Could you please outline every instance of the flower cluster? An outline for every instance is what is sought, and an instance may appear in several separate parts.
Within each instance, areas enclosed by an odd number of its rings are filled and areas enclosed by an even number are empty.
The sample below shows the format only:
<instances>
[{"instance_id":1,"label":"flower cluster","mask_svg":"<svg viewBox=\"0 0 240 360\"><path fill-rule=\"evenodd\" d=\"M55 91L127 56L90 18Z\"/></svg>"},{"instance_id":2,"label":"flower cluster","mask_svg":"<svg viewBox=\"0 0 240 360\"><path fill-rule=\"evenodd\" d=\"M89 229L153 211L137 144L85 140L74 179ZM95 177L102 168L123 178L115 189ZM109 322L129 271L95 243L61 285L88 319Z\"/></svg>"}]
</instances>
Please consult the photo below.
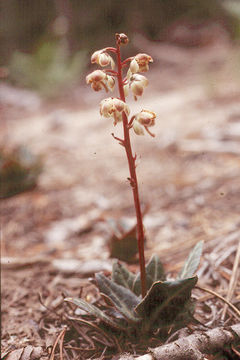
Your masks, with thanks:
<instances>
[{"instance_id":1,"label":"flower cluster","mask_svg":"<svg viewBox=\"0 0 240 360\"><path fill-rule=\"evenodd\" d=\"M137 73L145 72L149 70L149 62L153 62L153 61L152 57L146 54L141 54L141 53L136 55L136 56L129 59L131 61L130 64L127 74L126 84L124 86L124 90L126 97L129 93L129 89L132 91L134 98L136 101L138 96L142 96L144 88L148 85L148 81L146 77Z\"/></svg>"},{"instance_id":2,"label":"flower cluster","mask_svg":"<svg viewBox=\"0 0 240 360\"><path fill-rule=\"evenodd\" d=\"M142 95L144 90L148 85L148 79L143 75L138 73L143 73L149 70L149 63L153 62L152 57L144 53L140 53L133 57L131 57L122 62L120 60L120 52L118 55L118 71L115 71L115 63L109 52L117 54L119 48L110 48L108 47L94 52L91 58L91 62L99 65L102 67L107 67L108 65L112 68L101 70L95 70L86 77L87 84L90 84L94 91L99 91L103 89L107 92L113 90L115 86L115 79L117 76L119 88L121 88L124 93L120 99L111 97L103 100L100 104L100 114L107 118L113 118L114 122L114 125L123 120L123 115L127 119L130 112L129 108L125 102L125 98L129 93L131 91L136 101ZM142 110L141 112L133 116L130 122L127 121L128 129L132 128L137 135L144 135L144 128L151 136L155 136L149 131L149 127L153 126L155 123L156 114L148 110ZM124 34L116 34L116 42L119 46L128 44L128 37ZM128 64L130 65L125 78L121 81L122 75L122 69Z\"/></svg>"}]
</instances>

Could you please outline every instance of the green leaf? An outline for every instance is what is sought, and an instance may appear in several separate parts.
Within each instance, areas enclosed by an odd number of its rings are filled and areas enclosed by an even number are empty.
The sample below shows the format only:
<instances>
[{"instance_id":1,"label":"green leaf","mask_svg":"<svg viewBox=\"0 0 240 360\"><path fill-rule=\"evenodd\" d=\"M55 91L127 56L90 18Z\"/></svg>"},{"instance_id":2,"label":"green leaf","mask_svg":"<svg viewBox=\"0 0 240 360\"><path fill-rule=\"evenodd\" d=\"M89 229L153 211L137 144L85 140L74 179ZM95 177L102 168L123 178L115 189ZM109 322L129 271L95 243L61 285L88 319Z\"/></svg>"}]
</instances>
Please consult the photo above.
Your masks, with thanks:
<instances>
[{"instance_id":1,"label":"green leaf","mask_svg":"<svg viewBox=\"0 0 240 360\"><path fill-rule=\"evenodd\" d=\"M202 255L203 241L199 241L201 242L198 242L190 253L184 265L178 275L178 279L184 279L193 276L199 265L201 256Z\"/></svg>"},{"instance_id":2,"label":"green leaf","mask_svg":"<svg viewBox=\"0 0 240 360\"><path fill-rule=\"evenodd\" d=\"M150 278L151 278L152 283L153 283L160 280L165 280L165 275L163 267L161 262L159 258L156 254L152 256L146 267L146 275Z\"/></svg>"},{"instance_id":3,"label":"green leaf","mask_svg":"<svg viewBox=\"0 0 240 360\"><path fill-rule=\"evenodd\" d=\"M99 290L103 293L110 298L113 303L122 315L129 320L135 322L139 321L139 317L135 313L134 308L139 304L139 299L133 292L126 288L113 282L102 274L98 272L95 276Z\"/></svg>"},{"instance_id":4,"label":"green leaf","mask_svg":"<svg viewBox=\"0 0 240 360\"><path fill-rule=\"evenodd\" d=\"M158 256L157 255L153 255L146 266L146 280L147 290L149 290L153 283L160 280L165 280L165 275L163 267ZM134 281L133 288L134 293L138 295L142 294L141 293L141 282L140 273L138 273Z\"/></svg>"},{"instance_id":5,"label":"green leaf","mask_svg":"<svg viewBox=\"0 0 240 360\"><path fill-rule=\"evenodd\" d=\"M87 302L82 299L76 298L65 298L65 301L70 302L76 305L83 310L98 318L107 324L117 329L126 330L127 328L127 326L125 326L117 321L115 321L104 313L104 312L99 309L95 306Z\"/></svg>"},{"instance_id":6,"label":"green leaf","mask_svg":"<svg viewBox=\"0 0 240 360\"><path fill-rule=\"evenodd\" d=\"M191 291L197 282L197 277L192 277L192 278L173 281L159 281L154 283L149 291L142 301L137 305L135 309L139 316L145 319L145 324L147 324L148 329L152 328L154 324L161 326L165 325L172 324L178 315L183 311L191 296Z\"/></svg>"},{"instance_id":7,"label":"green leaf","mask_svg":"<svg viewBox=\"0 0 240 360\"><path fill-rule=\"evenodd\" d=\"M135 275L131 272L128 270L126 266L122 264L117 261L116 260L113 264L112 276L112 280L119 285L124 286L124 287L129 289L132 290L133 284L134 278L135 280Z\"/></svg>"}]
</instances>

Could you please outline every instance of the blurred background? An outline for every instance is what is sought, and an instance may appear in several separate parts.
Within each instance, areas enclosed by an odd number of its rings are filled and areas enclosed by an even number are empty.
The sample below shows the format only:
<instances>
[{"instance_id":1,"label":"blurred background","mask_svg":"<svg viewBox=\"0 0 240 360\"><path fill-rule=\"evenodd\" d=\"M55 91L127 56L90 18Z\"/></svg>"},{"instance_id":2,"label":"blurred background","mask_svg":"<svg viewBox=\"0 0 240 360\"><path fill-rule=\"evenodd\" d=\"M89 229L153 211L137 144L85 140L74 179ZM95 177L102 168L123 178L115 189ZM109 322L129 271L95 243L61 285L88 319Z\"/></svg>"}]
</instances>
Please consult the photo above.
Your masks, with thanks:
<instances>
[{"instance_id":1,"label":"blurred background","mask_svg":"<svg viewBox=\"0 0 240 360\"><path fill-rule=\"evenodd\" d=\"M222 36L219 28L224 29L231 39L236 40L240 35L240 5L238 0L140 0L136 1L98 0L85 1L81 0L10 0L6 1L2 0L0 18L0 74L1 78L12 84L37 90L45 97L55 97L77 84L81 81L81 75L86 69L89 63L87 55L95 49L101 48L108 44L113 44L113 33L118 32L126 32L132 40L134 35L141 34L150 41L165 42L170 42L183 46L199 46L212 42L214 37ZM138 46L132 41L127 51L132 54L134 46L137 50ZM218 29L214 28L212 24L217 25Z\"/></svg>"},{"instance_id":2,"label":"blurred background","mask_svg":"<svg viewBox=\"0 0 240 360\"><path fill-rule=\"evenodd\" d=\"M66 196L70 205L69 210L59 202L59 213L56 218L72 217L84 209L98 207L109 212L115 207L123 210L126 204L132 204L131 193L124 180L128 176L126 164L122 152L109 135L112 130L108 119L99 119L98 104L105 95L101 92L95 93L85 84L85 75L97 67L90 64L90 57L93 51L109 46L114 46L114 34L121 31L129 35L130 43L123 49L124 57L132 56L140 51L148 53L155 59L148 74L150 84L143 98L138 102L128 99L132 113L148 107L157 113L156 139L133 137L134 148L145 155L138 170L140 181L143 185L146 202L152 201L152 192L157 188L158 202L153 203L157 211L170 199L174 200L190 184L198 186L199 175L192 171L197 161L201 175L204 179L213 174L218 178L223 175L222 160L214 159L214 166L204 154L206 145L211 153L237 153L239 130L239 117L240 53L239 49L240 33L240 2L235 0L140 0L136 1L96 0L87 1L75 0L10 0L1 1L0 24L0 75L1 79L0 90L0 162L1 198L7 198L34 188L47 193L46 205L55 201L58 188L59 199ZM46 236L37 233L36 226L32 225L35 236L42 239ZM238 163L225 164L226 173ZM8 235L14 239L15 229L10 226ZM6 210L6 224L10 221L11 210ZM114 130L116 135L122 130L117 126ZM195 153L203 154L201 158L193 157ZM48 224L55 215L49 214ZM12 204L6 200L6 209ZM25 237L25 229L21 229Z\"/></svg>"}]
</instances>

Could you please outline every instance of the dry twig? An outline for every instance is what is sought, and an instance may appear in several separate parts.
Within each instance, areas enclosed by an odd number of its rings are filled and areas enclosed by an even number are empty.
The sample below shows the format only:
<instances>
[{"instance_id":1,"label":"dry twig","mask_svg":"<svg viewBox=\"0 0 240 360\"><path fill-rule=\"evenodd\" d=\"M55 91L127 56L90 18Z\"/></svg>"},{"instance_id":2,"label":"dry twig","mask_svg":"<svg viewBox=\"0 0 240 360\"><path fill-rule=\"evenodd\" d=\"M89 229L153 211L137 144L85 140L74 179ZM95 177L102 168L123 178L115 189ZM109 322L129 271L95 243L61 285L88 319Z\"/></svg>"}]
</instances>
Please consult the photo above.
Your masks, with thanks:
<instances>
[{"instance_id":1,"label":"dry twig","mask_svg":"<svg viewBox=\"0 0 240 360\"><path fill-rule=\"evenodd\" d=\"M53 346L51 354L49 360L54 360L55 352L56 347L59 341L60 353L60 360L63 360L63 340L65 335L66 329L65 327L59 334L56 339Z\"/></svg>"},{"instance_id":2,"label":"dry twig","mask_svg":"<svg viewBox=\"0 0 240 360\"><path fill-rule=\"evenodd\" d=\"M204 354L208 354L223 350L224 346L232 346L233 344L238 345L240 342L240 324L236 324L227 328L218 328L212 329L206 332L202 332L178 339L178 340L168 344L150 350L150 353L139 357L134 360L160 360L166 359L171 360L204 360L205 357ZM133 360L133 356L129 355L124 355L119 358L119 360Z\"/></svg>"},{"instance_id":3,"label":"dry twig","mask_svg":"<svg viewBox=\"0 0 240 360\"><path fill-rule=\"evenodd\" d=\"M234 311L235 315L239 321L240 319L240 311L231 303L220 295L214 291L200 286L196 286L194 287L209 293L215 296L221 300L226 304Z\"/></svg>"}]
</instances>

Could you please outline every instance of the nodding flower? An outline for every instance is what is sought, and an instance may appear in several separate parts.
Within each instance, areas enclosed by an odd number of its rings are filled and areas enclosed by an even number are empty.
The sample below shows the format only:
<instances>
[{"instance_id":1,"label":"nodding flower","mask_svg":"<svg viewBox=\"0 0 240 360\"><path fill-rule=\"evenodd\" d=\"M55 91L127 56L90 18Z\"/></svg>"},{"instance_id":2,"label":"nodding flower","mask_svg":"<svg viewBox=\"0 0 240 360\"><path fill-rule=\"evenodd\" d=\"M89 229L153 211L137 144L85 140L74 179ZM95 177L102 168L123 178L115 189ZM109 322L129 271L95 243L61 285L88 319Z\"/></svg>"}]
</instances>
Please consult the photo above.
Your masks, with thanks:
<instances>
[{"instance_id":1,"label":"nodding flower","mask_svg":"<svg viewBox=\"0 0 240 360\"><path fill-rule=\"evenodd\" d=\"M92 89L95 91L99 91L103 89L105 89L107 93L110 89L112 91L114 88L115 84L115 80L113 76L107 75L104 71L100 70L96 70L94 71L88 75L87 74L86 80L87 84L91 84Z\"/></svg>"},{"instance_id":2,"label":"nodding flower","mask_svg":"<svg viewBox=\"0 0 240 360\"><path fill-rule=\"evenodd\" d=\"M111 118L111 116L114 120L114 125L123 120L122 119L123 114L124 112L127 117L129 115L130 111L130 110L127 104L123 101L119 99L110 97L101 101L100 106L100 114L105 117L107 118Z\"/></svg>"},{"instance_id":3,"label":"nodding flower","mask_svg":"<svg viewBox=\"0 0 240 360\"><path fill-rule=\"evenodd\" d=\"M138 74L132 74L132 75L129 80L129 87L131 90L134 96L134 99L137 100L137 96L142 96L144 88L148 85L148 80L145 76Z\"/></svg>"},{"instance_id":4,"label":"nodding flower","mask_svg":"<svg viewBox=\"0 0 240 360\"><path fill-rule=\"evenodd\" d=\"M143 53L139 53L134 57L130 63L130 71L133 73L141 72L145 72L149 70L149 63L152 63L153 61L152 57L148 55Z\"/></svg>"},{"instance_id":5,"label":"nodding flower","mask_svg":"<svg viewBox=\"0 0 240 360\"><path fill-rule=\"evenodd\" d=\"M95 51L91 57L91 63L96 63L101 66L104 67L110 64L111 64L111 68L114 69L115 65L115 63L113 59L106 51L106 49L100 49L102 50Z\"/></svg>"},{"instance_id":6,"label":"nodding flower","mask_svg":"<svg viewBox=\"0 0 240 360\"><path fill-rule=\"evenodd\" d=\"M135 120L137 121L142 125L148 127L154 126L155 125L156 113L148 110L144 110L144 108L141 112L136 115Z\"/></svg>"},{"instance_id":7,"label":"nodding flower","mask_svg":"<svg viewBox=\"0 0 240 360\"><path fill-rule=\"evenodd\" d=\"M141 112L136 115L135 116L134 121L133 119L132 127L134 131L137 135L144 135L143 126L147 132L153 137L155 136L148 128L155 125L156 113L153 112L148 110L142 110Z\"/></svg>"}]
</instances>

